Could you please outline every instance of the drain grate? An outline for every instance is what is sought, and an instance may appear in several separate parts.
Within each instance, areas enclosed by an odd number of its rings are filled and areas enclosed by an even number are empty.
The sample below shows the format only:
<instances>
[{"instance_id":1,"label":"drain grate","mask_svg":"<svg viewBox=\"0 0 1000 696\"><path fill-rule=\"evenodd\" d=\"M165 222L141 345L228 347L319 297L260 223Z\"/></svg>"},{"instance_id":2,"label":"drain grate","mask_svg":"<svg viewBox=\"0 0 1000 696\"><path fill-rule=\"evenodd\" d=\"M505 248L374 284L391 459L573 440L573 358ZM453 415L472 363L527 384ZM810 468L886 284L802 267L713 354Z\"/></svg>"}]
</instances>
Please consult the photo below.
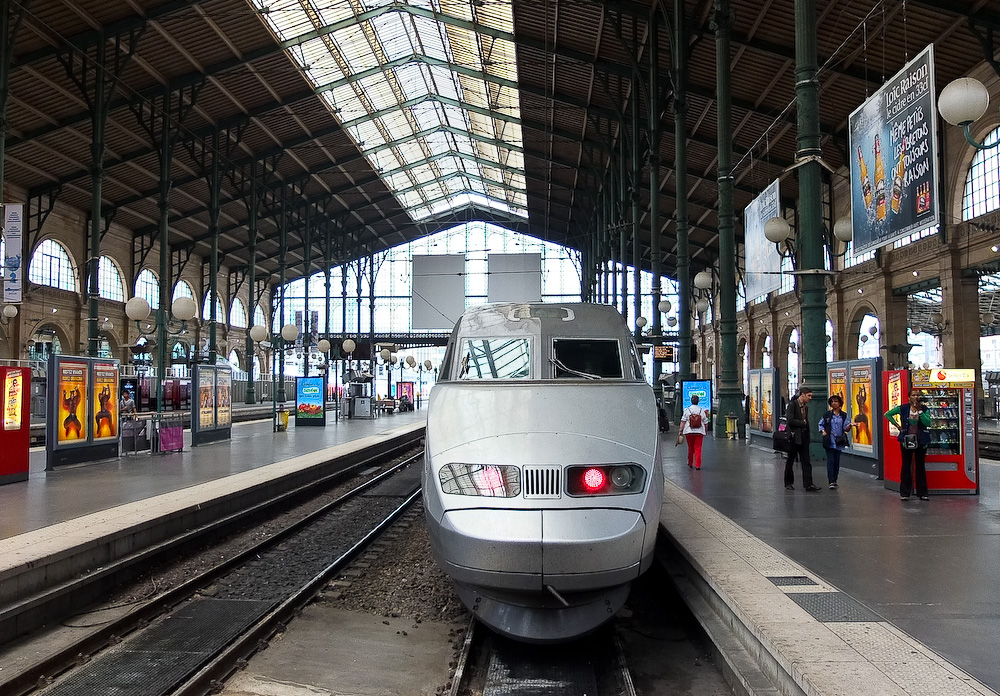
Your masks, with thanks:
<instances>
[{"instance_id":1,"label":"drain grate","mask_svg":"<svg viewBox=\"0 0 1000 696\"><path fill-rule=\"evenodd\" d=\"M159 623L143 631L134 638L110 649L90 663L75 670L65 679L42 692L46 696L158 696L169 693L176 685L237 636L273 606L274 602L201 599L187 603Z\"/></svg>"},{"instance_id":2,"label":"drain grate","mask_svg":"<svg viewBox=\"0 0 1000 696\"><path fill-rule=\"evenodd\" d=\"M805 576L773 576L766 579L770 580L775 586L798 586L819 585L815 581Z\"/></svg>"},{"instance_id":3,"label":"drain grate","mask_svg":"<svg viewBox=\"0 0 1000 696\"><path fill-rule=\"evenodd\" d=\"M826 622L853 622L882 621L880 617L853 599L840 592L821 592L817 593L791 593L786 595L819 621Z\"/></svg>"},{"instance_id":4,"label":"drain grate","mask_svg":"<svg viewBox=\"0 0 1000 696\"><path fill-rule=\"evenodd\" d=\"M572 659L553 650L540 649L533 656L516 649L507 655L505 650L495 649L491 655L482 696L578 696L597 693L596 678L592 667L577 656Z\"/></svg>"}]
</instances>

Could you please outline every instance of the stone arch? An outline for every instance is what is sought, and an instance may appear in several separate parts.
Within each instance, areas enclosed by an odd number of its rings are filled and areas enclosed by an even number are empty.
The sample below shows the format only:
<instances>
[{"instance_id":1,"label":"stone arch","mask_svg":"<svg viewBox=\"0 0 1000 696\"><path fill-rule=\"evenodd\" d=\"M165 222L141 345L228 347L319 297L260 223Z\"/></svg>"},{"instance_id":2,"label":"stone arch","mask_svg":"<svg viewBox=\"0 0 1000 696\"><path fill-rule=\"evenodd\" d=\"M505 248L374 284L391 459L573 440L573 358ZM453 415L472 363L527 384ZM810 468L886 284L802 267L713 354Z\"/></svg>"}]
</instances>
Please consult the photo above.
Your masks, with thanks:
<instances>
[{"instance_id":1,"label":"stone arch","mask_svg":"<svg viewBox=\"0 0 1000 696\"><path fill-rule=\"evenodd\" d=\"M845 342L839 355L839 359L856 359L858 355L858 348L861 332L861 326L866 315L873 315L881 323L881 319L872 303L863 299L853 306L847 314L848 318L843 333Z\"/></svg>"}]
</instances>

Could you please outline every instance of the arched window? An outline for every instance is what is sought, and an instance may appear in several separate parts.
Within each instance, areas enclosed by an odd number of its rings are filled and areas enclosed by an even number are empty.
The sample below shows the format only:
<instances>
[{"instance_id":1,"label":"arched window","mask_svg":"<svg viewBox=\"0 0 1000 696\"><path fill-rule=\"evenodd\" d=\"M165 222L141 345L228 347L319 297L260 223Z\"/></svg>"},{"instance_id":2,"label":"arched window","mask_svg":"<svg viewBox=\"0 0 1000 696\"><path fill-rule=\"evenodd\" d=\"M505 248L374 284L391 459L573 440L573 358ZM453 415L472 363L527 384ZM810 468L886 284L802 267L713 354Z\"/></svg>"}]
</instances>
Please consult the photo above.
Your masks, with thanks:
<instances>
[{"instance_id":1,"label":"arched window","mask_svg":"<svg viewBox=\"0 0 1000 696\"><path fill-rule=\"evenodd\" d=\"M800 344L799 333L797 329L793 329L789 340L786 364L787 368L788 394L793 394L797 392L799 384L799 377L798 373L799 367L799 356Z\"/></svg>"},{"instance_id":2,"label":"arched window","mask_svg":"<svg viewBox=\"0 0 1000 696\"><path fill-rule=\"evenodd\" d=\"M225 324L225 315L223 306L220 299L216 296L216 302L215 300L216 310L215 308L216 315L215 319L217 323ZM207 293L203 305L203 319L207 321L210 319L211 313L210 297L212 293Z\"/></svg>"},{"instance_id":3,"label":"arched window","mask_svg":"<svg viewBox=\"0 0 1000 696\"><path fill-rule=\"evenodd\" d=\"M157 278L153 272L148 269L143 269L139 274L136 281L135 292L135 296L145 299L153 310L159 308L159 283Z\"/></svg>"},{"instance_id":4,"label":"arched window","mask_svg":"<svg viewBox=\"0 0 1000 696\"><path fill-rule=\"evenodd\" d=\"M76 279L70 258L64 247L59 243L50 239L46 239L39 244L32 256L29 278L34 283L71 291L76 291Z\"/></svg>"},{"instance_id":5,"label":"arched window","mask_svg":"<svg viewBox=\"0 0 1000 696\"><path fill-rule=\"evenodd\" d=\"M172 302L181 297L186 297L194 299L194 294L190 285L181 279L175 286L172 298Z\"/></svg>"},{"instance_id":6,"label":"arched window","mask_svg":"<svg viewBox=\"0 0 1000 696\"><path fill-rule=\"evenodd\" d=\"M858 359L871 358L879 357L879 333L880 323L877 317L867 314L862 321L859 337L858 350Z\"/></svg>"},{"instance_id":7,"label":"arched window","mask_svg":"<svg viewBox=\"0 0 1000 696\"><path fill-rule=\"evenodd\" d=\"M230 325L234 327L247 327L247 322L246 311L242 302L239 298L234 298L230 311Z\"/></svg>"},{"instance_id":8,"label":"arched window","mask_svg":"<svg viewBox=\"0 0 1000 696\"><path fill-rule=\"evenodd\" d=\"M826 323L826 339L825 337L826 345L826 358L827 362L833 362L834 358L833 345L833 341L834 329L832 321L828 319Z\"/></svg>"},{"instance_id":9,"label":"arched window","mask_svg":"<svg viewBox=\"0 0 1000 696\"><path fill-rule=\"evenodd\" d=\"M253 321L254 325L265 326L266 328L267 324L266 317L264 312L259 304L255 307L254 314L254 319Z\"/></svg>"},{"instance_id":10,"label":"arched window","mask_svg":"<svg viewBox=\"0 0 1000 696\"><path fill-rule=\"evenodd\" d=\"M974 157L967 174L962 206L962 220L970 220L1000 207L1000 151L994 146L1000 138L1000 129L996 129L988 135L984 142L985 149L979 150Z\"/></svg>"},{"instance_id":11,"label":"arched window","mask_svg":"<svg viewBox=\"0 0 1000 696\"><path fill-rule=\"evenodd\" d=\"M99 260L98 278L99 284L99 293L100 297L111 300L121 302L125 302L125 291L120 272L115 264L110 257L105 256L101 256Z\"/></svg>"}]
</instances>

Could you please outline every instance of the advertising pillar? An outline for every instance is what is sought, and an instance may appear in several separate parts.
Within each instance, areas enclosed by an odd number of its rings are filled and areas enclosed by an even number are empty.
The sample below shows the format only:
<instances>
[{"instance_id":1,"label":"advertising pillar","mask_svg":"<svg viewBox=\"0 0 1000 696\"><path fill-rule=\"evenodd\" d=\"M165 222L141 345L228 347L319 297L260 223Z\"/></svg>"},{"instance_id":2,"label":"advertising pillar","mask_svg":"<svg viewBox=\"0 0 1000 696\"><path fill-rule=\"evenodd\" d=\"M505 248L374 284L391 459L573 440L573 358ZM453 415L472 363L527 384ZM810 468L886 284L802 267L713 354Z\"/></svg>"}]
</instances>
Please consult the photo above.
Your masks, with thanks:
<instances>
[{"instance_id":1,"label":"advertising pillar","mask_svg":"<svg viewBox=\"0 0 1000 696\"><path fill-rule=\"evenodd\" d=\"M119 361L84 357L54 355L48 361L48 379L46 433L46 469L51 470L58 465L84 462L117 457L119 453Z\"/></svg>"},{"instance_id":2,"label":"advertising pillar","mask_svg":"<svg viewBox=\"0 0 1000 696\"><path fill-rule=\"evenodd\" d=\"M0 484L4 484L27 480L29 471L30 397L30 384L31 376L29 368L13 367L0 367L0 386L3 390L3 425L0 431L0 451L4 452L0 460Z\"/></svg>"}]
</instances>

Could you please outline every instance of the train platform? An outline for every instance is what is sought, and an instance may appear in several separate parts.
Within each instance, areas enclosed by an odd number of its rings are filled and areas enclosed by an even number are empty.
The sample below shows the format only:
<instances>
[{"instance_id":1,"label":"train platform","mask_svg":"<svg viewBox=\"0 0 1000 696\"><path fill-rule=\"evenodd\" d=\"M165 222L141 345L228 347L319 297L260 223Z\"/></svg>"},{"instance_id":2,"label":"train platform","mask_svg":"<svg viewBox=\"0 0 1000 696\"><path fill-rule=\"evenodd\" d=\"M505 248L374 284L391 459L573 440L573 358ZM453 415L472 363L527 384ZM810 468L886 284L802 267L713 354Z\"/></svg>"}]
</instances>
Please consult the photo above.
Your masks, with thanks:
<instances>
[{"instance_id":1,"label":"train platform","mask_svg":"<svg viewBox=\"0 0 1000 696\"><path fill-rule=\"evenodd\" d=\"M98 462L61 466L52 471L45 472L45 447L33 447L29 455L29 477L27 481L0 486L0 540L12 537L94 513L263 467L286 460L377 435L405 425L424 422L426 411L398 413L375 418L349 419L329 419L326 427L295 427L293 418L287 432L273 432L269 405L265 420L233 423L231 440L192 447L190 431L184 430L184 451L151 454L147 451Z\"/></svg>"},{"instance_id":2,"label":"train platform","mask_svg":"<svg viewBox=\"0 0 1000 696\"><path fill-rule=\"evenodd\" d=\"M754 646L789 693L867 695L911 694L949 696L993 694L1000 690L1000 594L995 587L1000 564L1000 461L980 460L981 495L932 495L930 501L904 500L872 476L842 469L837 490L828 489L825 460L813 462L814 479L821 492L805 492L797 463L795 491L784 490L784 460L778 454L736 441L706 437L701 471L686 467L686 446L674 447L675 431L662 436L666 490L661 529L671 535L696 573L699 596L744 633L744 643Z\"/></svg>"}]
</instances>

